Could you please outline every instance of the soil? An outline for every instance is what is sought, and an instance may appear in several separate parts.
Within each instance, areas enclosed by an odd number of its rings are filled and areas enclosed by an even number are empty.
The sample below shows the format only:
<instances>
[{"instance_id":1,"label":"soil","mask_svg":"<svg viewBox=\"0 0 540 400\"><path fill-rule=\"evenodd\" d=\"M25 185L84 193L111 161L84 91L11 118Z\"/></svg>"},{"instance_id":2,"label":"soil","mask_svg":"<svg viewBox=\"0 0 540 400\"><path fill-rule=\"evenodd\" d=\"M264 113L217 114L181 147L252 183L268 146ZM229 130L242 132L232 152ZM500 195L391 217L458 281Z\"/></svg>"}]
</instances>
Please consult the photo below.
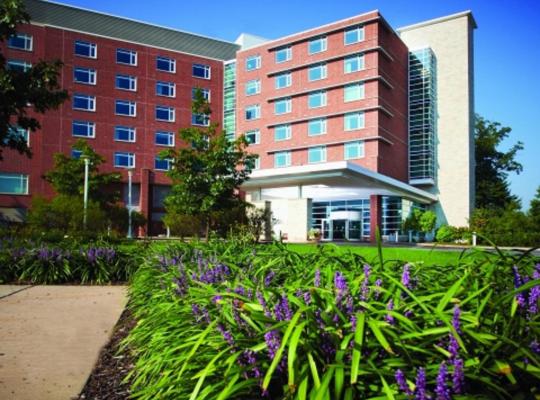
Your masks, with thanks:
<instances>
[{"instance_id":1,"label":"soil","mask_svg":"<svg viewBox=\"0 0 540 400\"><path fill-rule=\"evenodd\" d=\"M80 400L125 400L129 398L130 392L130 382L124 382L125 377L132 370L134 363L134 359L130 356L129 351L125 350L120 352L119 348L122 341L129 333L134 326L136 322L127 307L120 317L114 329L111 339L107 345L102 349L97 362L81 393L77 399Z\"/></svg>"}]
</instances>

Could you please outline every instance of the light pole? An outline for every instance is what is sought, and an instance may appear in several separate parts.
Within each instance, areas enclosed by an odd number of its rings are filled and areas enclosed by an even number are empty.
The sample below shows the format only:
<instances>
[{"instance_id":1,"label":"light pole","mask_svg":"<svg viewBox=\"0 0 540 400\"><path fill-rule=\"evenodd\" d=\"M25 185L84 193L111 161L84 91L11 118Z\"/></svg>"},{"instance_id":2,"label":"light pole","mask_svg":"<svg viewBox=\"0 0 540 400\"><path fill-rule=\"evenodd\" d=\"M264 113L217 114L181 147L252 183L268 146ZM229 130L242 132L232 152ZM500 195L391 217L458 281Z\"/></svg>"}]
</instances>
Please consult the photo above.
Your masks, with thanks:
<instances>
[{"instance_id":1,"label":"light pole","mask_svg":"<svg viewBox=\"0 0 540 400\"><path fill-rule=\"evenodd\" d=\"M133 237L132 228L132 181L133 169L129 168L127 172L128 172L128 227L127 238L131 239Z\"/></svg>"},{"instance_id":2,"label":"light pole","mask_svg":"<svg viewBox=\"0 0 540 400\"><path fill-rule=\"evenodd\" d=\"M88 186L89 168L90 160L88 156L84 155L80 157L84 160L85 167L84 172L85 172L84 179L84 204L83 221L83 225L85 231L87 227L87 217L88 195Z\"/></svg>"}]
</instances>

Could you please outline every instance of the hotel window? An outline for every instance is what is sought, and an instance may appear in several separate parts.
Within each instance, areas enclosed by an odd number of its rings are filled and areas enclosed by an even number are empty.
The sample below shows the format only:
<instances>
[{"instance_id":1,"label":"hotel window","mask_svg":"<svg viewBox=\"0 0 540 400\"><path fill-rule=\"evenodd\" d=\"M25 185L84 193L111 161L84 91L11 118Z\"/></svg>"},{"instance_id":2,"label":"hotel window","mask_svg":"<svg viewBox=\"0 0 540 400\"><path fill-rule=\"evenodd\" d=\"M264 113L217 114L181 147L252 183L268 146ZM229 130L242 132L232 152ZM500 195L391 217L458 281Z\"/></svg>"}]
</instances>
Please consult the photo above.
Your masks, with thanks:
<instances>
[{"instance_id":1,"label":"hotel window","mask_svg":"<svg viewBox=\"0 0 540 400\"><path fill-rule=\"evenodd\" d=\"M157 156L155 157L154 168L155 170L166 171L170 170L171 164L171 160L169 159L163 159L159 156Z\"/></svg>"},{"instance_id":2,"label":"hotel window","mask_svg":"<svg viewBox=\"0 0 540 400\"><path fill-rule=\"evenodd\" d=\"M211 93L210 89L196 88L192 88L192 100L196 99L195 98L195 94L197 90L200 90L204 98L207 102L210 102L210 93Z\"/></svg>"},{"instance_id":3,"label":"hotel window","mask_svg":"<svg viewBox=\"0 0 540 400\"><path fill-rule=\"evenodd\" d=\"M93 138L95 137L95 124L94 122L82 121L73 121L72 124L72 135L76 137L80 137Z\"/></svg>"},{"instance_id":4,"label":"hotel window","mask_svg":"<svg viewBox=\"0 0 540 400\"><path fill-rule=\"evenodd\" d=\"M327 67L325 63L321 64L315 65L309 68L308 73L308 80L310 81L314 81L324 79L327 77Z\"/></svg>"},{"instance_id":5,"label":"hotel window","mask_svg":"<svg viewBox=\"0 0 540 400\"><path fill-rule=\"evenodd\" d=\"M283 151L279 152L274 153L274 167L278 168L283 167L287 167L291 165L291 152L289 151Z\"/></svg>"},{"instance_id":6,"label":"hotel window","mask_svg":"<svg viewBox=\"0 0 540 400\"><path fill-rule=\"evenodd\" d=\"M353 142L348 142L344 144L344 159L346 160L357 159L364 157L364 142L362 141L355 141Z\"/></svg>"},{"instance_id":7,"label":"hotel window","mask_svg":"<svg viewBox=\"0 0 540 400\"><path fill-rule=\"evenodd\" d=\"M82 68L74 68L74 82L86 84L95 85L96 83L96 72L94 69Z\"/></svg>"},{"instance_id":8,"label":"hotel window","mask_svg":"<svg viewBox=\"0 0 540 400\"><path fill-rule=\"evenodd\" d=\"M118 89L132 91L136 91L137 89L137 78L134 76L125 75L117 74L116 76L115 83L115 87Z\"/></svg>"},{"instance_id":9,"label":"hotel window","mask_svg":"<svg viewBox=\"0 0 540 400\"><path fill-rule=\"evenodd\" d=\"M121 49L117 49L116 54L116 61L118 64L122 64L136 66L137 64L137 52L132 50Z\"/></svg>"},{"instance_id":10,"label":"hotel window","mask_svg":"<svg viewBox=\"0 0 540 400\"><path fill-rule=\"evenodd\" d=\"M160 71L174 73L176 72L176 60L170 58L164 57L157 57L156 60L156 69Z\"/></svg>"},{"instance_id":11,"label":"hotel window","mask_svg":"<svg viewBox=\"0 0 540 400\"><path fill-rule=\"evenodd\" d=\"M71 153L71 157L74 159L80 159L80 158L82 155L82 151L80 150L72 149Z\"/></svg>"},{"instance_id":12,"label":"hotel window","mask_svg":"<svg viewBox=\"0 0 540 400\"><path fill-rule=\"evenodd\" d=\"M365 95L364 87L364 83L353 83L355 84L350 84L345 86L344 89L344 102L348 102L363 99Z\"/></svg>"},{"instance_id":13,"label":"hotel window","mask_svg":"<svg viewBox=\"0 0 540 400\"><path fill-rule=\"evenodd\" d=\"M172 132L159 131L155 133L155 144L160 146L173 147L174 147L175 142L174 138L174 133Z\"/></svg>"},{"instance_id":14,"label":"hotel window","mask_svg":"<svg viewBox=\"0 0 540 400\"><path fill-rule=\"evenodd\" d=\"M291 60L292 56L292 50L290 46L276 50L275 53L275 61L276 63L280 63L285 62Z\"/></svg>"},{"instance_id":15,"label":"hotel window","mask_svg":"<svg viewBox=\"0 0 540 400\"><path fill-rule=\"evenodd\" d=\"M192 67L192 76L195 77L206 79L210 79L211 71L211 70L210 66L201 64L193 64Z\"/></svg>"},{"instance_id":16,"label":"hotel window","mask_svg":"<svg viewBox=\"0 0 540 400\"><path fill-rule=\"evenodd\" d=\"M159 81L157 82L156 83L156 95L160 96L171 97L175 97L175 84L170 82L163 82Z\"/></svg>"},{"instance_id":17,"label":"hotel window","mask_svg":"<svg viewBox=\"0 0 540 400\"><path fill-rule=\"evenodd\" d=\"M284 124L286 125L281 125L275 126L274 131L274 137L275 141L281 141L290 139L292 134L291 129L291 125L289 124Z\"/></svg>"},{"instance_id":18,"label":"hotel window","mask_svg":"<svg viewBox=\"0 0 540 400\"><path fill-rule=\"evenodd\" d=\"M256 130L247 131L245 134L245 137L249 144L259 144L260 142L260 132L258 129Z\"/></svg>"},{"instance_id":19,"label":"hotel window","mask_svg":"<svg viewBox=\"0 0 540 400\"><path fill-rule=\"evenodd\" d=\"M315 119L308 121L308 136L315 136L323 134L325 134L327 129L326 118L318 118L320 119Z\"/></svg>"},{"instance_id":20,"label":"hotel window","mask_svg":"<svg viewBox=\"0 0 540 400\"><path fill-rule=\"evenodd\" d=\"M9 127L8 130L8 134L5 138L5 142L3 143L6 143L11 140L17 141L17 142L22 138L25 142L28 147L30 145L29 136L29 131L30 130L19 127Z\"/></svg>"},{"instance_id":21,"label":"hotel window","mask_svg":"<svg viewBox=\"0 0 540 400\"><path fill-rule=\"evenodd\" d=\"M25 195L29 193L28 188L28 175L15 173L0 173L0 193L4 194L21 195Z\"/></svg>"},{"instance_id":22,"label":"hotel window","mask_svg":"<svg viewBox=\"0 0 540 400\"><path fill-rule=\"evenodd\" d=\"M206 114L192 114L192 125L203 126L209 126L210 124L210 119L208 115Z\"/></svg>"},{"instance_id":23,"label":"hotel window","mask_svg":"<svg viewBox=\"0 0 540 400\"><path fill-rule=\"evenodd\" d=\"M344 44L347 45L356 43L364 40L364 27L362 26L354 26L356 27L349 28L344 31Z\"/></svg>"},{"instance_id":24,"label":"hotel window","mask_svg":"<svg viewBox=\"0 0 540 400\"><path fill-rule=\"evenodd\" d=\"M29 51L32 51L33 47L33 38L31 35L19 33L17 33L8 38L8 47L14 49Z\"/></svg>"},{"instance_id":25,"label":"hotel window","mask_svg":"<svg viewBox=\"0 0 540 400\"><path fill-rule=\"evenodd\" d=\"M131 101L116 100L115 105L115 111L116 115L122 115L126 116L135 117L136 115L136 103Z\"/></svg>"},{"instance_id":26,"label":"hotel window","mask_svg":"<svg viewBox=\"0 0 540 400\"><path fill-rule=\"evenodd\" d=\"M276 115L283 114L291 112L292 104L291 98L283 98L285 99L280 99L275 101L274 104L274 112Z\"/></svg>"},{"instance_id":27,"label":"hotel window","mask_svg":"<svg viewBox=\"0 0 540 400\"><path fill-rule=\"evenodd\" d=\"M135 155L134 153L124 152L115 152L114 155L114 165L115 167L126 168L134 168L135 166Z\"/></svg>"},{"instance_id":28,"label":"hotel window","mask_svg":"<svg viewBox=\"0 0 540 400\"><path fill-rule=\"evenodd\" d=\"M97 45L93 43L82 41L75 41L74 47L74 51L75 55L88 58L94 58L94 60L97 56Z\"/></svg>"},{"instance_id":29,"label":"hotel window","mask_svg":"<svg viewBox=\"0 0 540 400\"><path fill-rule=\"evenodd\" d=\"M260 168L260 158L257 154L257 159L256 157L254 161L254 165L253 169L255 170L259 170Z\"/></svg>"},{"instance_id":30,"label":"hotel window","mask_svg":"<svg viewBox=\"0 0 540 400\"><path fill-rule=\"evenodd\" d=\"M155 116L156 120L162 121L173 122L175 121L175 111L173 107L161 106L156 106L155 109Z\"/></svg>"},{"instance_id":31,"label":"hotel window","mask_svg":"<svg viewBox=\"0 0 540 400\"><path fill-rule=\"evenodd\" d=\"M246 106L245 111L245 119L248 120L252 120L260 118L260 107L257 103L257 105L252 105Z\"/></svg>"},{"instance_id":32,"label":"hotel window","mask_svg":"<svg viewBox=\"0 0 540 400\"><path fill-rule=\"evenodd\" d=\"M344 59L344 73L351 73L359 71L364 69L364 55L362 54L357 54L355 55L349 56Z\"/></svg>"},{"instance_id":33,"label":"hotel window","mask_svg":"<svg viewBox=\"0 0 540 400\"><path fill-rule=\"evenodd\" d=\"M291 86L292 82L291 72L287 72L275 76L275 88L278 89L287 87Z\"/></svg>"},{"instance_id":34,"label":"hotel window","mask_svg":"<svg viewBox=\"0 0 540 400\"><path fill-rule=\"evenodd\" d=\"M326 146L316 146L318 147L313 147L308 149L308 163L316 163L325 162L326 160Z\"/></svg>"},{"instance_id":35,"label":"hotel window","mask_svg":"<svg viewBox=\"0 0 540 400\"><path fill-rule=\"evenodd\" d=\"M327 49L327 40L326 35L322 37L316 38L309 41L308 50L309 54L314 54L328 50Z\"/></svg>"},{"instance_id":36,"label":"hotel window","mask_svg":"<svg viewBox=\"0 0 540 400\"><path fill-rule=\"evenodd\" d=\"M261 84L259 79L255 79L257 80L252 80L248 81L245 85L245 93L247 96L254 95L260 93L261 88Z\"/></svg>"},{"instance_id":37,"label":"hotel window","mask_svg":"<svg viewBox=\"0 0 540 400\"><path fill-rule=\"evenodd\" d=\"M24 61L16 60L8 60L7 65L7 70L17 71L22 72L27 72L32 66L32 64Z\"/></svg>"},{"instance_id":38,"label":"hotel window","mask_svg":"<svg viewBox=\"0 0 540 400\"><path fill-rule=\"evenodd\" d=\"M74 94L73 97L73 109L78 110L91 111L95 111L96 104L95 97L95 96L86 95L82 94Z\"/></svg>"},{"instance_id":39,"label":"hotel window","mask_svg":"<svg viewBox=\"0 0 540 400\"><path fill-rule=\"evenodd\" d=\"M308 107L311 108L316 108L326 106L327 102L327 100L326 91L320 91L316 92L313 92L308 95Z\"/></svg>"},{"instance_id":40,"label":"hotel window","mask_svg":"<svg viewBox=\"0 0 540 400\"><path fill-rule=\"evenodd\" d=\"M344 115L344 130L347 131L357 130L363 128L364 128L365 123L365 119L364 112L356 112L354 113L349 113Z\"/></svg>"},{"instance_id":41,"label":"hotel window","mask_svg":"<svg viewBox=\"0 0 540 400\"><path fill-rule=\"evenodd\" d=\"M136 140L136 133L135 128L131 127L121 126L116 126L114 132L114 140L116 141L129 142L135 142Z\"/></svg>"},{"instance_id":42,"label":"hotel window","mask_svg":"<svg viewBox=\"0 0 540 400\"><path fill-rule=\"evenodd\" d=\"M249 71L255 70L260 68L261 64L261 59L260 55L253 55L255 56L251 56L246 59L246 70Z\"/></svg>"}]
</instances>

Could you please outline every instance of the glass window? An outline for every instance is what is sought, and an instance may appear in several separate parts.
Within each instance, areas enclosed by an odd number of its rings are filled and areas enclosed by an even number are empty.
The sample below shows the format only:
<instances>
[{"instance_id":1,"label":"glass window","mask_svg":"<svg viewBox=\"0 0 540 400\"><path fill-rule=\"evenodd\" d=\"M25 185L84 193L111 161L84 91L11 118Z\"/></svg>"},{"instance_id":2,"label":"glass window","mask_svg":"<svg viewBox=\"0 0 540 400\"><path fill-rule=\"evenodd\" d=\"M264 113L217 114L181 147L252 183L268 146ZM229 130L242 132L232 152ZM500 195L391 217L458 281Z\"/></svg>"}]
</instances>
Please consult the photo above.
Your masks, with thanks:
<instances>
[{"instance_id":1,"label":"glass window","mask_svg":"<svg viewBox=\"0 0 540 400\"><path fill-rule=\"evenodd\" d=\"M261 65L261 59L260 55L255 55L248 57L246 60L246 70L249 71L257 69L259 69Z\"/></svg>"},{"instance_id":2,"label":"glass window","mask_svg":"<svg viewBox=\"0 0 540 400\"><path fill-rule=\"evenodd\" d=\"M96 72L94 69L82 68L74 68L74 81L78 83L81 83L95 85L96 83Z\"/></svg>"},{"instance_id":3,"label":"glass window","mask_svg":"<svg viewBox=\"0 0 540 400\"><path fill-rule=\"evenodd\" d=\"M197 88L192 88L192 100L196 99L195 98L195 94L197 90L198 89L200 90L203 96L207 102L210 102L210 93L211 93L210 89Z\"/></svg>"},{"instance_id":4,"label":"glass window","mask_svg":"<svg viewBox=\"0 0 540 400\"><path fill-rule=\"evenodd\" d=\"M23 195L28 194L28 175L15 173L6 173L0 172L0 193L4 194L8 194Z\"/></svg>"},{"instance_id":5,"label":"glass window","mask_svg":"<svg viewBox=\"0 0 540 400\"><path fill-rule=\"evenodd\" d=\"M275 126L274 131L274 135L275 141L279 141L286 140L290 139L292 134L291 130L291 126L290 124L286 124L284 125L279 125Z\"/></svg>"},{"instance_id":6,"label":"glass window","mask_svg":"<svg viewBox=\"0 0 540 400\"><path fill-rule=\"evenodd\" d=\"M308 135L310 136L314 136L324 134L326 133L326 118L318 118L320 119L315 119L308 121Z\"/></svg>"},{"instance_id":7,"label":"glass window","mask_svg":"<svg viewBox=\"0 0 540 400\"><path fill-rule=\"evenodd\" d=\"M206 79L210 79L211 71L211 70L210 66L201 64L193 64L192 67L192 76L195 77Z\"/></svg>"},{"instance_id":8,"label":"glass window","mask_svg":"<svg viewBox=\"0 0 540 400\"><path fill-rule=\"evenodd\" d=\"M278 89L287 87L291 86L292 82L291 74L290 72L286 72L275 76L275 88Z\"/></svg>"},{"instance_id":9,"label":"glass window","mask_svg":"<svg viewBox=\"0 0 540 400\"><path fill-rule=\"evenodd\" d=\"M316 108L326 106L327 97L326 96L326 91L320 91L316 92L313 92L308 95L308 107L311 108Z\"/></svg>"},{"instance_id":10,"label":"glass window","mask_svg":"<svg viewBox=\"0 0 540 400\"><path fill-rule=\"evenodd\" d=\"M117 49L116 54L116 62L120 64L132 65L133 66L137 65L137 52L132 50L121 49Z\"/></svg>"},{"instance_id":11,"label":"glass window","mask_svg":"<svg viewBox=\"0 0 540 400\"><path fill-rule=\"evenodd\" d=\"M155 144L161 146L174 147L175 142L174 137L174 133L172 132L159 131L155 133Z\"/></svg>"},{"instance_id":12,"label":"glass window","mask_svg":"<svg viewBox=\"0 0 540 400\"><path fill-rule=\"evenodd\" d=\"M291 152L289 151L284 151L280 152L276 152L274 155L274 166L277 168L282 167L286 167L291 165Z\"/></svg>"},{"instance_id":13,"label":"glass window","mask_svg":"<svg viewBox=\"0 0 540 400\"><path fill-rule=\"evenodd\" d=\"M125 75L117 74L115 80L116 84L116 88L119 89L132 91L136 91L137 89L137 78L134 76Z\"/></svg>"},{"instance_id":14,"label":"glass window","mask_svg":"<svg viewBox=\"0 0 540 400\"><path fill-rule=\"evenodd\" d=\"M116 126L114 132L114 141L134 142L136 141L136 137L135 128L131 127L121 126Z\"/></svg>"},{"instance_id":15,"label":"glass window","mask_svg":"<svg viewBox=\"0 0 540 400\"><path fill-rule=\"evenodd\" d=\"M83 57L92 58L96 59L97 55L97 45L93 43L82 41L75 41L74 47L74 51L75 55Z\"/></svg>"},{"instance_id":16,"label":"glass window","mask_svg":"<svg viewBox=\"0 0 540 400\"><path fill-rule=\"evenodd\" d=\"M156 68L157 70L166 72L175 73L176 71L176 60L166 57L159 57L159 55L156 59Z\"/></svg>"},{"instance_id":17,"label":"glass window","mask_svg":"<svg viewBox=\"0 0 540 400\"><path fill-rule=\"evenodd\" d=\"M260 131L258 130L250 130L252 131L247 131L245 134L246 140L251 144L259 144L260 142Z\"/></svg>"},{"instance_id":18,"label":"glass window","mask_svg":"<svg viewBox=\"0 0 540 400\"><path fill-rule=\"evenodd\" d=\"M118 115L122 115L129 116L133 117L136 116L136 103L131 101L116 100L115 105L115 113Z\"/></svg>"},{"instance_id":19,"label":"glass window","mask_svg":"<svg viewBox=\"0 0 540 400\"><path fill-rule=\"evenodd\" d=\"M274 111L276 115L287 113L291 112L291 102L292 104L291 98L283 98L285 99L280 99L275 101L274 104Z\"/></svg>"},{"instance_id":20,"label":"glass window","mask_svg":"<svg viewBox=\"0 0 540 400\"><path fill-rule=\"evenodd\" d=\"M364 27L362 26L357 26L346 29L344 32L344 44L347 45L359 42L364 40Z\"/></svg>"},{"instance_id":21,"label":"glass window","mask_svg":"<svg viewBox=\"0 0 540 400\"><path fill-rule=\"evenodd\" d=\"M292 56L292 50L290 46L289 46L282 48L275 51L275 62L278 63L287 62L285 61L291 60Z\"/></svg>"},{"instance_id":22,"label":"glass window","mask_svg":"<svg viewBox=\"0 0 540 400\"><path fill-rule=\"evenodd\" d=\"M308 50L309 54L313 54L325 51L327 50L327 40L326 35L322 37L316 38L309 41Z\"/></svg>"},{"instance_id":23,"label":"glass window","mask_svg":"<svg viewBox=\"0 0 540 400\"><path fill-rule=\"evenodd\" d=\"M166 171L170 170L171 162L171 160L169 159L162 159L161 157L157 156L155 157L154 168L156 170Z\"/></svg>"},{"instance_id":24,"label":"glass window","mask_svg":"<svg viewBox=\"0 0 540 400\"><path fill-rule=\"evenodd\" d=\"M313 147L308 149L308 163L316 163L325 162L326 160L326 146L316 146L318 147Z\"/></svg>"},{"instance_id":25,"label":"glass window","mask_svg":"<svg viewBox=\"0 0 540 400\"><path fill-rule=\"evenodd\" d=\"M311 66L308 71L308 80L311 81L319 80L324 79L327 77L327 69L326 64L320 64L312 66Z\"/></svg>"},{"instance_id":26,"label":"glass window","mask_svg":"<svg viewBox=\"0 0 540 400\"><path fill-rule=\"evenodd\" d=\"M173 107L161 106L156 106L155 109L155 116L156 120L171 122L175 122L175 111Z\"/></svg>"},{"instance_id":27,"label":"glass window","mask_svg":"<svg viewBox=\"0 0 540 400\"><path fill-rule=\"evenodd\" d=\"M157 81L156 84L156 95L160 96L171 97L175 97L175 84L170 82L165 82Z\"/></svg>"},{"instance_id":28,"label":"glass window","mask_svg":"<svg viewBox=\"0 0 540 400\"><path fill-rule=\"evenodd\" d=\"M29 63L24 61L16 60L9 60L7 63L7 69L9 70L23 72L27 72L32 66L33 65Z\"/></svg>"},{"instance_id":29,"label":"glass window","mask_svg":"<svg viewBox=\"0 0 540 400\"><path fill-rule=\"evenodd\" d=\"M260 158L261 157L257 156L254 161L254 165L253 169L256 170L260 169Z\"/></svg>"},{"instance_id":30,"label":"glass window","mask_svg":"<svg viewBox=\"0 0 540 400\"><path fill-rule=\"evenodd\" d=\"M210 119L208 115L204 114L192 114L192 125L205 126L209 126L210 124Z\"/></svg>"},{"instance_id":31,"label":"glass window","mask_svg":"<svg viewBox=\"0 0 540 400\"><path fill-rule=\"evenodd\" d=\"M344 59L344 73L350 73L359 71L364 69L364 58L363 54L359 54L355 55L349 56Z\"/></svg>"},{"instance_id":32,"label":"glass window","mask_svg":"<svg viewBox=\"0 0 540 400\"><path fill-rule=\"evenodd\" d=\"M28 147L30 145L29 140L29 131L30 130L19 127L8 127L8 135L4 138L4 143L6 143L10 140L14 140L18 141L22 138L26 143Z\"/></svg>"},{"instance_id":33,"label":"glass window","mask_svg":"<svg viewBox=\"0 0 540 400\"><path fill-rule=\"evenodd\" d=\"M347 131L355 130L359 129L364 128L365 119L364 117L364 113L362 112L357 112L355 113L351 113L345 114L344 119L344 130Z\"/></svg>"},{"instance_id":34,"label":"glass window","mask_svg":"<svg viewBox=\"0 0 540 400\"><path fill-rule=\"evenodd\" d=\"M116 167L129 168L134 168L135 166L135 155L134 153L124 152L115 152L114 155L114 166Z\"/></svg>"},{"instance_id":35,"label":"glass window","mask_svg":"<svg viewBox=\"0 0 540 400\"><path fill-rule=\"evenodd\" d=\"M353 83L355 84L350 84L345 86L344 89L344 102L359 100L364 98L364 84L362 83Z\"/></svg>"},{"instance_id":36,"label":"glass window","mask_svg":"<svg viewBox=\"0 0 540 400\"><path fill-rule=\"evenodd\" d=\"M250 105L245 108L245 116L246 120L251 120L260 118L260 107L257 103L257 105Z\"/></svg>"},{"instance_id":37,"label":"glass window","mask_svg":"<svg viewBox=\"0 0 540 400\"><path fill-rule=\"evenodd\" d=\"M260 80L256 79L257 80L252 80L248 81L245 85L245 91L246 95L254 95L260 93L261 87L261 85Z\"/></svg>"},{"instance_id":38,"label":"glass window","mask_svg":"<svg viewBox=\"0 0 540 400\"><path fill-rule=\"evenodd\" d=\"M21 33L17 33L8 38L8 47L15 49L28 51L32 51L33 45L33 39L31 35Z\"/></svg>"},{"instance_id":39,"label":"glass window","mask_svg":"<svg viewBox=\"0 0 540 400\"><path fill-rule=\"evenodd\" d=\"M95 124L94 122L82 121L73 121L72 124L72 135L78 137L83 137L94 138L95 136Z\"/></svg>"},{"instance_id":40,"label":"glass window","mask_svg":"<svg viewBox=\"0 0 540 400\"><path fill-rule=\"evenodd\" d=\"M344 144L344 158L345 160L356 159L364 157L364 142L362 141L355 141L353 142L349 142Z\"/></svg>"},{"instance_id":41,"label":"glass window","mask_svg":"<svg viewBox=\"0 0 540 400\"><path fill-rule=\"evenodd\" d=\"M86 95L80 94L74 94L73 97L73 109L80 110L91 111L95 111L96 102L95 101L95 96Z\"/></svg>"},{"instance_id":42,"label":"glass window","mask_svg":"<svg viewBox=\"0 0 540 400\"><path fill-rule=\"evenodd\" d=\"M82 151L80 150L72 149L71 153L71 157L74 159L80 159L80 158L82 155Z\"/></svg>"}]
</instances>

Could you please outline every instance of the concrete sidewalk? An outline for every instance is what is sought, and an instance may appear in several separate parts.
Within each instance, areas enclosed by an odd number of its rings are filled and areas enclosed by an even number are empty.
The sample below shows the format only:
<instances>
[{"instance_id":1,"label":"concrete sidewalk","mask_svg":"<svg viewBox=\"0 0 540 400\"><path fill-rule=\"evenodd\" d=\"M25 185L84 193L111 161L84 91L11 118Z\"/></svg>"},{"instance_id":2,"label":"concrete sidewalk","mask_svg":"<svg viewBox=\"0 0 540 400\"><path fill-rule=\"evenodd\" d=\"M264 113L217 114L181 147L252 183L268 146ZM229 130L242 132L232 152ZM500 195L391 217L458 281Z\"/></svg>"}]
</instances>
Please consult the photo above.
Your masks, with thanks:
<instances>
[{"instance_id":1,"label":"concrete sidewalk","mask_svg":"<svg viewBox=\"0 0 540 400\"><path fill-rule=\"evenodd\" d=\"M0 285L0 399L5 400L68 400L79 394L92 370L101 349L108 341L114 327L127 302L126 286L38 286L28 287Z\"/></svg>"}]
</instances>

